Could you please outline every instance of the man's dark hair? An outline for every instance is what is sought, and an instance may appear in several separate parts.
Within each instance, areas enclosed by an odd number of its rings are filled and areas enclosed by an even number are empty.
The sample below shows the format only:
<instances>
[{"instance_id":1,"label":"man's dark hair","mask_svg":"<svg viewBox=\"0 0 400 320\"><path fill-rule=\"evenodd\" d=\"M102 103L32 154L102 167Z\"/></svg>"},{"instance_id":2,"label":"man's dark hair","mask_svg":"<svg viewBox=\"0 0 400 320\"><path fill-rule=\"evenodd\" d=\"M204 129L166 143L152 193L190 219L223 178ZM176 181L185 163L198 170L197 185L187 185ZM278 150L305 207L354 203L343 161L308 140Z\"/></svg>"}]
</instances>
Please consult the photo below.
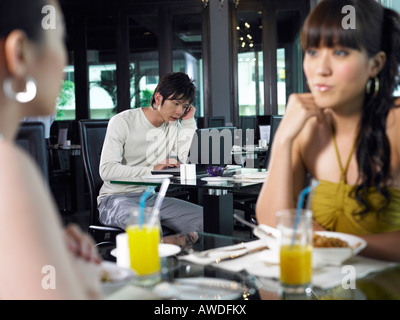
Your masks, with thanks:
<instances>
[{"instance_id":1,"label":"man's dark hair","mask_svg":"<svg viewBox=\"0 0 400 320\"><path fill-rule=\"evenodd\" d=\"M151 100L151 106L155 107L154 106L155 100L155 95L158 91L163 97L162 104L163 105L165 100L173 100L177 99L182 100L188 100L190 104L193 102L195 95L195 91L194 80L190 79L188 75L182 72L175 72L173 73L169 73L162 77L153 93Z\"/></svg>"}]
</instances>

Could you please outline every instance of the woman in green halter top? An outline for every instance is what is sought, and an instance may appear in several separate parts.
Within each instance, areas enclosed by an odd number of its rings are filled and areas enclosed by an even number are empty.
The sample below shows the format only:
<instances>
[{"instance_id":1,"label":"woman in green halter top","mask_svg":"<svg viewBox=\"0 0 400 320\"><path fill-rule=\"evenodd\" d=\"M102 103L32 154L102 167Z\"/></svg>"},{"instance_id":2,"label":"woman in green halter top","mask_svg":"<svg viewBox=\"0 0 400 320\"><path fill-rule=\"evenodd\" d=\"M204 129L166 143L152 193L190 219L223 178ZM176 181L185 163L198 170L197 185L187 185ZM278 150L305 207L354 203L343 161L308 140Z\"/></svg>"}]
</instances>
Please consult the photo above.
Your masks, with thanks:
<instances>
[{"instance_id":1,"label":"woman in green halter top","mask_svg":"<svg viewBox=\"0 0 400 320\"><path fill-rule=\"evenodd\" d=\"M295 207L299 193L304 188L307 175L317 180L319 184L315 190L312 205L315 230L326 230L356 234L364 238L368 244L361 254L377 258L400 261L400 172L400 100L392 96L399 84L400 46L400 17L395 11L385 8L373 0L323 0L313 10L307 18L302 30L301 43L304 53L304 70L311 93L290 94L284 116L275 136L268 170L269 174L258 199L256 210L258 223L276 226L276 212L282 209ZM354 6L356 28L344 28L342 8L347 5Z\"/></svg>"},{"instance_id":2,"label":"woman in green halter top","mask_svg":"<svg viewBox=\"0 0 400 320\"><path fill-rule=\"evenodd\" d=\"M385 199L374 187L369 189L367 199L371 207L369 211L362 220L358 215L353 214L360 210L360 204L351 195L354 185L346 184L346 176L351 158L353 154L356 144L356 139L354 142L346 163L344 167L342 165L338 147L336 141L334 129L332 132L332 140L335 148L336 158L340 171L340 178L338 183L320 179L319 184L315 191L313 199L312 209L314 213L314 219L327 230L332 231L337 231L361 235L387 232L400 230L400 189L388 187L391 194L391 201L380 218L378 218L377 211L384 205Z\"/></svg>"}]
</instances>

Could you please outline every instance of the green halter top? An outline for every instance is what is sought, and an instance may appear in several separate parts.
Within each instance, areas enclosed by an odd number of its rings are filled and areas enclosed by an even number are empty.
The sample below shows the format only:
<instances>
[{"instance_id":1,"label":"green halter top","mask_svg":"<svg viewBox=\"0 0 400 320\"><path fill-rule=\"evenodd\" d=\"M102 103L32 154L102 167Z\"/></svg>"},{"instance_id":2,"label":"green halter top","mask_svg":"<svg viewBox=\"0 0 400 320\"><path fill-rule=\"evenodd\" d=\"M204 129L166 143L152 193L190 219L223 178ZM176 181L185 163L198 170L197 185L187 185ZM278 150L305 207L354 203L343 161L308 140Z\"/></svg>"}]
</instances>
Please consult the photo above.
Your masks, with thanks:
<instances>
[{"instance_id":1,"label":"green halter top","mask_svg":"<svg viewBox=\"0 0 400 320\"><path fill-rule=\"evenodd\" d=\"M347 161L344 167L342 165L336 141L334 128L332 126L332 136L337 158L341 173L341 177L339 183L330 182L325 180L320 180L314 194L312 206L314 219L322 226L328 230L333 231L362 235L376 233L380 233L400 230L400 189L388 188L391 194L391 201L385 212L378 217L376 213L379 208L383 205L384 201L383 196L379 194L375 188L370 188L368 192L368 198L371 208L369 212L362 218L352 213L360 211L360 207L358 203L355 199L350 197L350 193L355 186L346 183L346 176L351 157L355 149L357 138L353 145Z\"/></svg>"}]
</instances>

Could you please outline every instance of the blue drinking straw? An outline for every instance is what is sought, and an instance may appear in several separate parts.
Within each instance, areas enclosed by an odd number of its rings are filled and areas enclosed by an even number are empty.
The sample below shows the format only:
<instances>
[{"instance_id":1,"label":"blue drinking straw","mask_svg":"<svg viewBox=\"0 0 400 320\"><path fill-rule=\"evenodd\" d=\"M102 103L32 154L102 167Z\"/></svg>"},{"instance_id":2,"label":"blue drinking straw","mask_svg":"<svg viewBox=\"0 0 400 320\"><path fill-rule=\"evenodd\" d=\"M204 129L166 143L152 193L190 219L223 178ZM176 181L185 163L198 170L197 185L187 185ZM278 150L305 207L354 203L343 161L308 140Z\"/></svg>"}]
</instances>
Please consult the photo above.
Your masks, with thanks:
<instances>
[{"instance_id":1,"label":"blue drinking straw","mask_svg":"<svg viewBox=\"0 0 400 320\"><path fill-rule=\"evenodd\" d=\"M311 185L303 189L300 193L298 197L296 212L296 214L294 226L294 230L292 238L292 244L291 244L293 247L296 238L297 228L298 222L300 218L301 212L302 209L304 204L304 200L307 194L314 191L315 187L320 183L317 180L313 179ZM309 207L311 203L311 199L309 199L307 205Z\"/></svg>"},{"instance_id":2,"label":"blue drinking straw","mask_svg":"<svg viewBox=\"0 0 400 320\"><path fill-rule=\"evenodd\" d=\"M154 192L155 187L153 186L151 186L143 193L140 199L140 203L139 220L139 228L141 229L143 224L144 216L145 202L150 195Z\"/></svg>"}]
</instances>

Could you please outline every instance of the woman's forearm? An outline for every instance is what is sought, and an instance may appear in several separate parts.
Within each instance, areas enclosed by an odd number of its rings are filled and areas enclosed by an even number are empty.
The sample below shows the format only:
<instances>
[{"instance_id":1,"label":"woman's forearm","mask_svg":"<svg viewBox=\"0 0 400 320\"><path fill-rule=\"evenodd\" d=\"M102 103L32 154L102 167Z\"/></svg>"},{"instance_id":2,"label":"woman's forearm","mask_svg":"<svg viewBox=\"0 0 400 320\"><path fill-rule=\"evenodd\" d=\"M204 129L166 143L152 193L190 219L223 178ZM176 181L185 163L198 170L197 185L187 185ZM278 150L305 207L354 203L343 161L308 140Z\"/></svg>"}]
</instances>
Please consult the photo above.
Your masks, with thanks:
<instances>
[{"instance_id":1,"label":"woman's forearm","mask_svg":"<svg viewBox=\"0 0 400 320\"><path fill-rule=\"evenodd\" d=\"M373 258L394 261L400 261L400 245L399 247L400 239L400 231L395 231L397 232L392 232L376 234L366 235L360 237L367 241L367 247L361 251L361 254Z\"/></svg>"},{"instance_id":2,"label":"woman's forearm","mask_svg":"<svg viewBox=\"0 0 400 320\"><path fill-rule=\"evenodd\" d=\"M267 180L264 184L258 199L256 209L257 219L258 223L265 224L272 226L276 226L276 212L284 208L293 208L293 198L294 200L293 189L292 158L292 142L284 139L279 139L278 135L274 141L273 148L268 169L268 176Z\"/></svg>"}]
</instances>

